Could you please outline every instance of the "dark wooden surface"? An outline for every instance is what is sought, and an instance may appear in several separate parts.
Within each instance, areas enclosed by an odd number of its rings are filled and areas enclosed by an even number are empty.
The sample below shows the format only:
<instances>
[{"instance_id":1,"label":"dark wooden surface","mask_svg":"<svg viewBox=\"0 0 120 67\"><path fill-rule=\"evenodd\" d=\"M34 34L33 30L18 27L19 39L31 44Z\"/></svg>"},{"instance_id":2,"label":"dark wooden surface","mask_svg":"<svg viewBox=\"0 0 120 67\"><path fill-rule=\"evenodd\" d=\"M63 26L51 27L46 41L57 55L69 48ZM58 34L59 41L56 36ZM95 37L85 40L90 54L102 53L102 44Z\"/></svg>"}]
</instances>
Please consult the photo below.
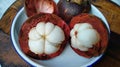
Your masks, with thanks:
<instances>
[{"instance_id":1,"label":"dark wooden surface","mask_svg":"<svg viewBox=\"0 0 120 67\"><path fill-rule=\"evenodd\" d=\"M119 11L120 7L110 2L108 2L104 0L96 0L98 1L93 0L92 3L101 10L107 19L109 23L111 28L112 28L110 36L110 40L108 46L108 47L104 55L100 61L93 65L93 67L120 67L120 34L119 36L120 27L119 29L120 26L118 28L117 26L120 25L119 17L120 13ZM4 15L0 21L0 63L2 67L29 67L30 65L23 61L18 55L13 48L10 38L9 34L11 25L12 23L12 21L17 12L19 11L22 6L23 8L23 0L17 0L7 11ZM108 12L108 10L110 9L104 9L100 7L103 7L102 4L98 4L102 2L102 1L104 1L103 5L105 3L109 4L107 5L110 6L115 6L114 11L110 11ZM115 12L113 13L112 14L112 16L110 12ZM117 31L115 27L115 25L117 28ZM109 13L106 14L106 11ZM114 20L111 20L112 19ZM113 22L115 23L112 23Z\"/></svg>"}]
</instances>

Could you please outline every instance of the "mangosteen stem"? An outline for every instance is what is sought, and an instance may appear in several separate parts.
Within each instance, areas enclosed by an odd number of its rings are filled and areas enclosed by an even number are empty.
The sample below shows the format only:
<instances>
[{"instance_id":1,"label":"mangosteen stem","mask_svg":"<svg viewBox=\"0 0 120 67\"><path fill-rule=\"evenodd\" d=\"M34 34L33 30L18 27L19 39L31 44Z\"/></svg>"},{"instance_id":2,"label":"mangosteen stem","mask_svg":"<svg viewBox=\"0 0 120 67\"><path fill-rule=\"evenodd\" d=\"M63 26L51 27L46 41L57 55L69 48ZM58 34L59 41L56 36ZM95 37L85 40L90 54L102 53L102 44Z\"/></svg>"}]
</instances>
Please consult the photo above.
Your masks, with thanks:
<instances>
[{"instance_id":1,"label":"mangosteen stem","mask_svg":"<svg viewBox=\"0 0 120 67\"><path fill-rule=\"evenodd\" d=\"M84 0L70 0L70 2L76 3L80 5L81 5Z\"/></svg>"},{"instance_id":2,"label":"mangosteen stem","mask_svg":"<svg viewBox=\"0 0 120 67\"><path fill-rule=\"evenodd\" d=\"M69 2L72 0L67 0Z\"/></svg>"}]
</instances>

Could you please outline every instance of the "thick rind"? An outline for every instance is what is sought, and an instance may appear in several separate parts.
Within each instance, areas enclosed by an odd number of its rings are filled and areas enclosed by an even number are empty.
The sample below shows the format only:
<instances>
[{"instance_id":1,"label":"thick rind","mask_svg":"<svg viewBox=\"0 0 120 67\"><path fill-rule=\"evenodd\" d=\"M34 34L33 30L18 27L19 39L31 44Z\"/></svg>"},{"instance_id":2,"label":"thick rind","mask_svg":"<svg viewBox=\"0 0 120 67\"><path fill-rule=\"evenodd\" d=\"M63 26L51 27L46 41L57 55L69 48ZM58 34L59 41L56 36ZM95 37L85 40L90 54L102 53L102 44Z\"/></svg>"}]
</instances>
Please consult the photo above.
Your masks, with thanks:
<instances>
[{"instance_id":1,"label":"thick rind","mask_svg":"<svg viewBox=\"0 0 120 67\"><path fill-rule=\"evenodd\" d=\"M23 52L28 55L34 58L44 60L52 58L57 56L61 54L65 47L69 38L69 34L70 30L68 26L62 19L55 15L53 14L41 13L39 14L38 14L27 19L22 26L20 30L19 36L19 40L20 46ZM31 29L36 26L39 22L46 22L44 23L49 22L50 22L54 24L55 25L59 26L64 32L65 36L65 39L62 43L59 50L55 53L47 55L48 54L40 54L42 55L35 54L29 50L28 43L28 34L30 30Z\"/></svg>"},{"instance_id":2,"label":"thick rind","mask_svg":"<svg viewBox=\"0 0 120 67\"><path fill-rule=\"evenodd\" d=\"M72 19L69 25L71 30L72 28L73 30L74 25L78 23L89 23L94 27L92 28L96 29L100 36L100 40L99 43L98 43L91 48L87 51L81 51L77 49L76 49L71 46L74 51L78 54L85 57L90 58L94 56L97 56L104 52L107 46L108 42L108 36L109 38L108 33L108 31L104 23L103 24L103 20L102 22L101 19L93 15L85 13L81 13L83 14L78 15L73 18Z\"/></svg>"}]
</instances>

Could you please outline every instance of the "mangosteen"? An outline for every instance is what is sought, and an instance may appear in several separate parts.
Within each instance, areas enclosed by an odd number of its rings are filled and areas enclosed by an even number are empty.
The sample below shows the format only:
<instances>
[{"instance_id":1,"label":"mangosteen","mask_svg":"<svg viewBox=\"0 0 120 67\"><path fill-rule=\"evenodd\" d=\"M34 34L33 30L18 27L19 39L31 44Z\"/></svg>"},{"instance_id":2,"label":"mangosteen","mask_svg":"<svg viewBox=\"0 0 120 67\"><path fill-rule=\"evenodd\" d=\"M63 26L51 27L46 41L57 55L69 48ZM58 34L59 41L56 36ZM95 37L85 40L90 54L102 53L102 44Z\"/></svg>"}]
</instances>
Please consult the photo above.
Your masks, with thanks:
<instances>
[{"instance_id":1,"label":"mangosteen","mask_svg":"<svg viewBox=\"0 0 120 67\"><path fill-rule=\"evenodd\" d=\"M60 0L58 4L56 5L58 5L59 15L60 17L68 23L70 22L71 18L79 14L84 13L88 13L89 12L91 8L90 1L88 0Z\"/></svg>"},{"instance_id":2,"label":"mangosteen","mask_svg":"<svg viewBox=\"0 0 120 67\"><path fill-rule=\"evenodd\" d=\"M96 16L86 13L81 13L83 14L78 15L71 19L69 26L71 30L70 33L70 44L72 48L78 55L88 58L94 57L99 55L103 53L105 50L108 44L109 37L108 32L108 30L101 19Z\"/></svg>"},{"instance_id":3,"label":"mangosteen","mask_svg":"<svg viewBox=\"0 0 120 67\"><path fill-rule=\"evenodd\" d=\"M55 2L52 0L25 0L25 8L27 16L29 17L39 13L46 13L57 14L58 12L57 6Z\"/></svg>"},{"instance_id":4,"label":"mangosteen","mask_svg":"<svg viewBox=\"0 0 120 67\"><path fill-rule=\"evenodd\" d=\"M23 52L27 55L31 57L36 59L45 60L53 58L61 54L64 49L66 45L68 40L69 40L69 34L70 30L68 25L59 17L57 15L46 13L42 13L35 15L27 19L23 24L20 30L19 39L20 46Z\"/></svg>"}]
</instances>

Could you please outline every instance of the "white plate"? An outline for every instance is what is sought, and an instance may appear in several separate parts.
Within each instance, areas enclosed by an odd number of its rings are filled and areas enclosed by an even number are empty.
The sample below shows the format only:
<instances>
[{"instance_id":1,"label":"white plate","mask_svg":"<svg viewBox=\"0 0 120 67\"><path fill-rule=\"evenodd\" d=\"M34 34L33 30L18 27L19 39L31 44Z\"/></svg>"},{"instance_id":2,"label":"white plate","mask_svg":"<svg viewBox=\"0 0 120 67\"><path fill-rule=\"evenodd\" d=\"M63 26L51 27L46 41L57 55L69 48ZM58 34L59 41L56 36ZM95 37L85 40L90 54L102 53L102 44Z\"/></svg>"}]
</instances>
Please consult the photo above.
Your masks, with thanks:
<instances>
[{"instance_id":1,"label":"white plate","mask_svg":"<svg viewBox=\"0 0 120 67\"><path fill-rule=\"evenodd\" d=\"M64 53L60 53L62 54L52 59L48 60L39 60L33 59L27 56L22 52L20 47L19 44L18 40L19 32L20 28L23 23L27 18L24 8L22 8L17 14L14 20L13 21L11 29L11 39L14 47L17 53L19 54L21 58L30 64L34 66L41 67L45 67L43 66L50 67L85 67L90 66L100 59L101 58L103 54L102 54L99 56L88 59L89 58L85 58L81 56L80 56L73 51L69 45L68 43L68 45L63 52ZM92 9L91 7L91 11L90 13L97 16L103 20L107 27L109 31L110 32L109 28L110 29L108 24L104 16L103 15L95 6L91 5ZM58 2L58 0L55 1Z\"/></svg>"},{"instance_id":2,"label":"white plate","mask_svg":"<svg viewBox=\"0 0 120 67\"><path fill-rule=\"evenodd\" d=\"M120 0L110 0L113 2L120 6Z\"/></svg>"}]
</instances>

